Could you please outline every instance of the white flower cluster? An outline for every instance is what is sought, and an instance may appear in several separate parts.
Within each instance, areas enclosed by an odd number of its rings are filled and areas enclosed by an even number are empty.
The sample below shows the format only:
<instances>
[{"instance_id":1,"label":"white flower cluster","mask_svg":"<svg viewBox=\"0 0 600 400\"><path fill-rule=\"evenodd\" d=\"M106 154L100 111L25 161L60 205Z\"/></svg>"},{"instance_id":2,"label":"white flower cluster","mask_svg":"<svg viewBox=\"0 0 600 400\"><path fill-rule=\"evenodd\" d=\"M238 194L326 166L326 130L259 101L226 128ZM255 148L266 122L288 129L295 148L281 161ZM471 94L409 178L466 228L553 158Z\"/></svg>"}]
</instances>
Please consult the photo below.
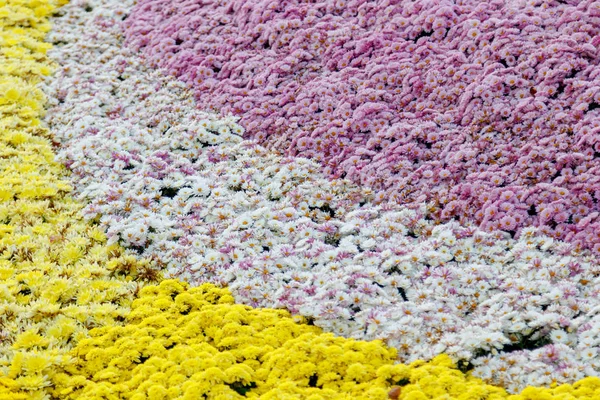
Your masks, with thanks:
<instances>
[{"instance_id":1,"label":"white flower cluster","mask_svg":"<svg viewBox=\"0 0 600 400\"><path fill-rule=\"evenodd\" d=\"M546 385L554 381L569 382L600 373L600 265L589 255L577 253L572 246L536 234L535 229L526 229L517 241L501 233L487 234L455 223L437 225L427 218L427 205L413 211L394 205L371 205L372 193L342 180L329 180L319 174L318 164L303 158L284 158L240 137L243 131L233 118L198 111L186 86L145 66L143 60L121 47L119 23L132 1L75 1L63 8L64 16L56 19L50 41L67 43L55 47L49 54L62 67L45 88L52 105L46 119L61 146L59 157L72 170L78 193L90 203L84 212L107 230L109 239L152 259L170 275L193 283L212 282L228 285L240 303L264 307L283 307L313 319L315 324L340 335L364 339L381 339L398 348L402 362L446 353L473 366L475 375L515 391L527 385Z\"/></svg>"}]
</instances>

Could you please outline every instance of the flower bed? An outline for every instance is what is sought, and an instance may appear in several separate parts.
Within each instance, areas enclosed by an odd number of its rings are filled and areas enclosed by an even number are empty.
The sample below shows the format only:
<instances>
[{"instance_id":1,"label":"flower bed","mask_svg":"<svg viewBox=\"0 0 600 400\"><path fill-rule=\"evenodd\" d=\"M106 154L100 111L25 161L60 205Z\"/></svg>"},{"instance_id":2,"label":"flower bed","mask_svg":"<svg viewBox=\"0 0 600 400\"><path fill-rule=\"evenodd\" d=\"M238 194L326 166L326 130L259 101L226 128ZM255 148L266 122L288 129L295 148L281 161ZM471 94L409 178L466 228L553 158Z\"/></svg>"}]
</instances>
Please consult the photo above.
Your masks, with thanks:
<instances>
[{"instance_id":1,"label":"flower bed","mask_svg":"<svg viewBox=\"0 0 600 400\"><path fill-rule=\"evenodd\" d=\"M237 119L199 111L185 85L152 69L132 50L121 47L122 24L133 2L74 1L60 9L48 38L56 47L47 54L60 65L56 74L40 80L54 68L46 56L49 45L40 42L50 27L46 19L59 2L11 1L0 7L0 43L4 59L0 73L0 167L0 270L3 304L0 370L0 396L9 399L96 399L239 398L385 398L392 384L392 398L593 399L599 396L600 378L587 377L598 372L598 261L591 253L572 243L552 239L528 226L515 235L496 231L489 234L466 222L437 223L436 204L403 205L383 202L371 189L321 175L319 163L300 157L283 157L242 136L244 129ZM71 172L74 191L87 205L73 201L66 173L53 159L52 145ZM48 130L39 123L46 101L40 86L49 98ZM530 387L513 396L527 385L554 385L552 389Z\"/></svg>"},{"instance_id":2,"label":"flower bed","mask_svg":"<svg viewBox=\"0 0 600 400\"><path fill-rule=\"evenodd\" d=\"M318 160L329 175L349 178L376 191L376 200L418 205L425 201L434 203L432 217L438 221L473 221L485 231L502 230L518 236L524 227L539 226L542 232L600 254L599 186L600 146L598 139L600 96L597 47L600 43L599 2L510 1L416 2L351 0L310 2L292 1L213 1L201 6L192 1L141 0L126 21L128 44L144 53L149 60L193 86L199 107L239 115L247 135L275 150Z\"/></svg>"},{"instance_id":3,"label":"flower bed","mask_svg":"<svg viewBox=\"0 0 600 400\"><path fill-rule=\"evenodd\" d=\"M243 129L235 120L197 111L185 86L144 66L144 62L129 50L121 50L121 17L127 14L120 3L86 13L73 6L50 38L56 42L69 40L70 46L54 50L56 60L64 66L47 90L54 100L47 119L61 143L60 158L72 170L78 192L89 204L83 213L106 229L109 239L152 259L170 275L195 284L210 282L228 286L238 301L252 306L282 307L311 319L315 325L344 336L359 339L382 339L399 350L399 360L409 362L443 353L474 368L473 374L515 392L528 385L548 385L553 382L571 382L596 373L600 367L597 346L600 333L596 316L599 267L595 258L571 245L541 235L531 228L523 229L517 240L505 232L485 233L475 227L454 222L437 226L431 205L412 210L390 204L375 205L377 199L370 190L358 188L348 180L330 180L319 173L319 165L304 158L279 156L250 141L242 141ZM89 31L82 36L76 17Z\"/></svg>"}]
</instances>

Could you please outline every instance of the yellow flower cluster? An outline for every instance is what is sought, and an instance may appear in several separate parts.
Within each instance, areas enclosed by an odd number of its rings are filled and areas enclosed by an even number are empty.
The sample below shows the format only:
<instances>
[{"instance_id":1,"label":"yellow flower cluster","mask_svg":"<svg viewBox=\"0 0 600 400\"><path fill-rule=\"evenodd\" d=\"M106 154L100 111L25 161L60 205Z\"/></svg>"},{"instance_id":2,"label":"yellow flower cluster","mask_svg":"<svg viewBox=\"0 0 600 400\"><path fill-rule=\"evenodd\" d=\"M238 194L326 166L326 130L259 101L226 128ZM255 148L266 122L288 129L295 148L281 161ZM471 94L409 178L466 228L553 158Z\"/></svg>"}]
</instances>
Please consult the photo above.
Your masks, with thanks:
<instances>
[{"instance_id":1,"label":"yellow flower cluster","mask_svg":"<svg viewBox=\"0 0 600 400\"><path fill-rule=\"evenodd\" d=\"M189 289L186 283L166 279L158 286L146 286L134 302L125 326L99 328L91 331L91 338L81 340L71 355L77 359L76 367L68 370L57 393L70 399L199 399L232 399L253 398L270 399L291 398L306 399L345 398L349 399L364 398L386 399L389 388L388 377L378 378L378 370L384 366L388 375L397 352L378 342L364 342L335 337L292 317L285 310L257 309L235 303L228 290L208 284Z\"/></svg>"},{"instance_id":2,"label":"yellow flower cluster","mask_svg":"<svg viewBox=\"0 0 600 400\"><path fill-rule=\"evenodd\" d=\"M417 362L410 365L393 365L397 353L378 342L363 342L333 337L281 310L255 309L235 304L229 291L210 285L190 289L184 284L169 279L158 286L144 286L143 281L159 277L147 262L125 255L119 246L106 246L104 233L80 218L80 205L68 196L71 189L63 168L55 162L49 133L40 123L45 98L36 86L53 68L44 55L49 46L42 41L49 28L48 15L65 0L0 0L0 400L82 399L226 399L247 398L280 399L385 399L391 385L401 385L399 399L508 399L512 400L555 399L600 399L600 378L591 378L552 389L530 388L515 396L458 371L447 357L441 355L429 363Z\"/></svg>"},{"instance_id":3,"label":"yellow flower cluster","mask_svg":"<svg viewBox=\"0 0 600 400\"><path fill-rule=\"evenodd\" d=\"M91 331L91 337L80 341L71 354L77 360L75 366L66 370L54 395L59 398L88 400L111 399L152 400L181 399L241 399L246 398L281 399L386 399L391 385L402 384L399 399L410 400L441 399L477 400L600 399L600 378L587 378L572 386L564 385L554 389L528 388L520 395L508 395L504 389L492 386L459 371L448 356L439 356L428 363L420 361L407 365L393 364L397 352L377 341L371 342L357 341L326 334L281 310L257 309L235 304L228 290L208 284L189 289L186 283L166 279L157 286L145 286L133 303L126 325L98 328Z\"/></svg>"},{"instance_id":4,"label":"yellow flower cluster","mask_svg":"<svg viewBox=\"0 0 600 400\"><path fill-rule=\"evenodd\" d=\"M71 362L68 352L91 328L122 323L138 286L134 279L137 272L144 272L148 265L125 256L118 246L105 246L105 236L100 230L84 222L80 215L80 205L67 196L71 188L66 179L64 168L55 162L49 134L41 123L45 99L37 85L43 76L51 73L52 67L45 55L50 45L42 41L50 26L47 18L61 1L19 0L0 0L0 399L47 399L50 388L55 385L56 373ZM133 272L128 280L119 277L125 272Z\"/></svg>"}]
</instances>

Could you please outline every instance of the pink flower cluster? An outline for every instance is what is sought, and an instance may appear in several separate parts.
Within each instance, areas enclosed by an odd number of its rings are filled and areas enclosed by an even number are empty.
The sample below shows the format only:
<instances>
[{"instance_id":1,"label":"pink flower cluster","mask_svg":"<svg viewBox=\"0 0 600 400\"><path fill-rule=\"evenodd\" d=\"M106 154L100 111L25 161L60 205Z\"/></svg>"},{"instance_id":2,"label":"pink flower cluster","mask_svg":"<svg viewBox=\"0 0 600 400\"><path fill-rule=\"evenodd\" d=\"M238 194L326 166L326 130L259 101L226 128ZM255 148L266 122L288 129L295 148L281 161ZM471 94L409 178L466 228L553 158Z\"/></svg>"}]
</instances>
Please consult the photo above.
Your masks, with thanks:
<instances>
[{"instance_id":1,"label":"pink flower cluster","mask_svg":"<svg viewBox=\"0 0 600 400\"><path fill-rule=\"evenodd\" d=\"M199 107L241 116L240 124L247 129L247 134L270 148L318 160L329 175L348 178L377 190L378 200L415 204L430 202L436 206L432 217L440 221L473 221L486 231L501 229L517 237L524 226L539 226L544 233L600 253L600 71L597 48L600 43L600 2L514 1L467 1L325 0L316 2L257 0L215 0L201 6L192 0L140 0L125 23L128 43L135 49L141 49L152 65L164 67L194 88Z\"/></svg>"}]
</instances>

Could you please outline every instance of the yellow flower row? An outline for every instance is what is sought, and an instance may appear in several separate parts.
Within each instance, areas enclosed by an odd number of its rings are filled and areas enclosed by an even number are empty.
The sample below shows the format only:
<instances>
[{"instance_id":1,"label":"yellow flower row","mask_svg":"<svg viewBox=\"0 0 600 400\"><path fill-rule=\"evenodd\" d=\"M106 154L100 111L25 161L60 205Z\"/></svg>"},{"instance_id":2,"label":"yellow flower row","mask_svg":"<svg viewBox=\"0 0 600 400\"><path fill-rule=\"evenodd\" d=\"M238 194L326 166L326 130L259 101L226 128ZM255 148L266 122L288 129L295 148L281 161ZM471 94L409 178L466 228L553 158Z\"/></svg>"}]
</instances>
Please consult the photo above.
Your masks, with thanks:
<instances>
[{"instance_id":1,"label":"yellow flower row","mask_svg":"<svg viewBox=\"0 0 600 400\"><path fill-rule=\"evenodd\" d=\"M91 331L91 338L82 340L72 353L77 360L76 367L68 371L74 376L81 377L80 389L69 386L70 376L65 375L65 387L59 393L74 399L97 399L101 392L109 398L144 399L198 399L205 395L211 399L261 398L266 399L289 398L386 398L390 385L387 381L389 371L383 369L383 377L377 378L377 370L384 365L391 368L396 352L377 342L362 342L335 337L331 334L322 334L319 328L295 321L285 310L255 309L242 305L236 305L228 290L206 284L189 290L186 284L169 279L157 286L148 286L141 290L139 298L135 300L125 326L100 328Z\"/></svg>"},{"instance_id":2,"label":"yellow flower row","mask_svg":"<svg viewBox=\"0 0 600 400\"><path fill-rule=\"evenodd\" d=\"M306 324L282 310L256 309L236 304L228 290L208 284L189 289L188 284L166 279L157 286L145 286L133 304L125 325L100 328L90 331L91 337L80 341L71 353L77 363L67 370L54 395L61 398L89 400L98 399L164 400L169 399L238 399L249 398L274 399L386 399L391 385L401 385L399 398L408 400L447 399L475 400L480 399L540 400L549 399L600 399L600 378L587 378L572 386L564 385L555 389L529 388L519 395L508 395L504 389L488 385L459 371L448 356L439 356L429 363L419 361L409 365L395 364L396 350L385 347L380 341L366 342L336 337Z\"/></svg>"},{"instance_id":3,"label":"yellow flower row","mask_svg":"<svg viewBox=\"0 0 600 400\"><path fill-rule=\"evenodd\" d=\"M45 55L49 45L42 41L49 28L48 17L64 0L0 0L0 399L186 399L209 398L220 399L251 398L272 399L385 399L391 385L402 384L399 399L600 399L600 380L592 378L551 390L531 388L516 396L508 396L503 389L492 387L455 369L448 357L441 356L429 363L393 365L396 353L378 342L363 342L334 337L279 310L255 309L235 304L229 291L209 285L191 289L184 284L169 280L157 286L144 285L143 280L157 275L148 262L128 256L117 246L106 246L104 233L80 218L81 205L68 196L71 189L63 168L54 161L50 135L42 125L44 97L36 85L53 69Z\"/></svg>"}]
</instances>

